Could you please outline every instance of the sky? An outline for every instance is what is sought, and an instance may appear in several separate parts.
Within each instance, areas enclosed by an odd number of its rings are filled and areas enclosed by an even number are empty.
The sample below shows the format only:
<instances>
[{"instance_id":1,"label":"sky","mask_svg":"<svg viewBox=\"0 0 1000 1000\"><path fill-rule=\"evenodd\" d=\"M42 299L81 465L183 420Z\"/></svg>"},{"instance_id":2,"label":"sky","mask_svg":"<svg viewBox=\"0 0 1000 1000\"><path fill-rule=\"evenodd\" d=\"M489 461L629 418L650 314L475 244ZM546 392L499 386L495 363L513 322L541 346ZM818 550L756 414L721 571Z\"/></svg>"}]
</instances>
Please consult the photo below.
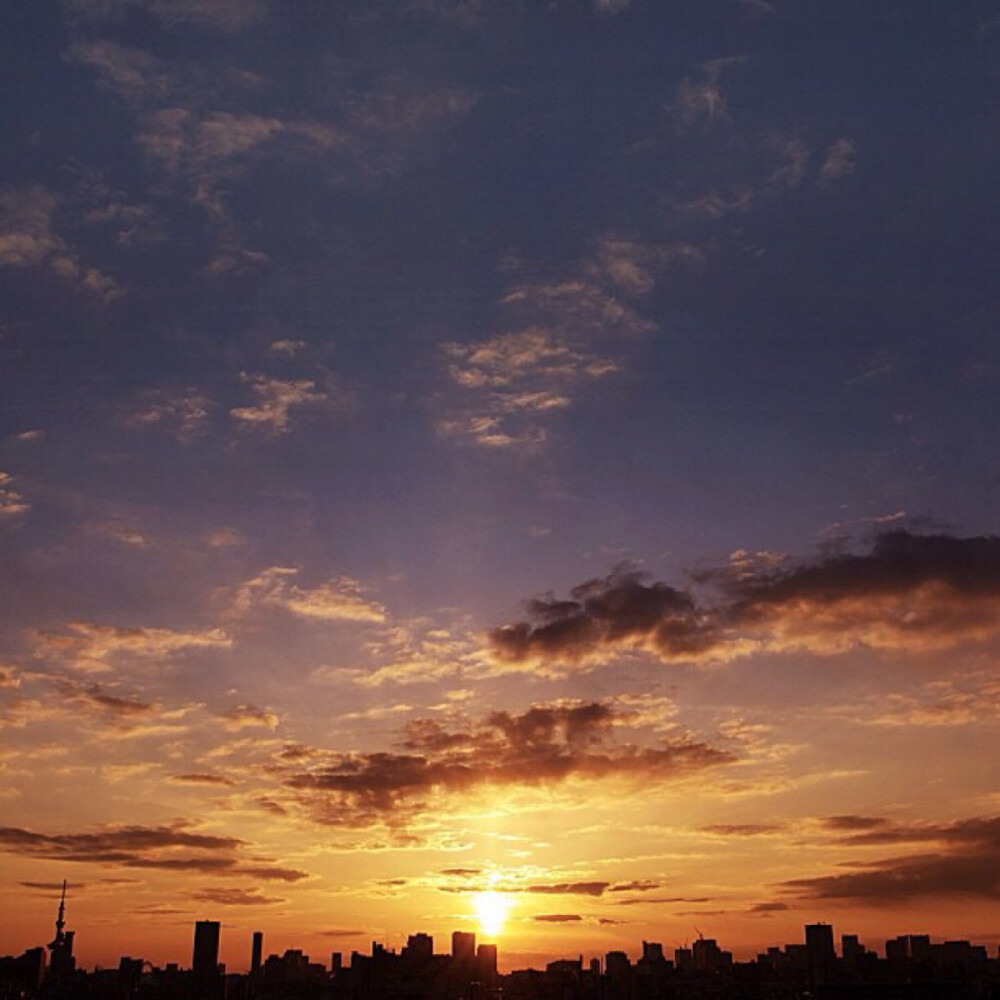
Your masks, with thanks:
<instances>
[{"instance_id":1,"label":"sky","mask_svg":"<svg viewBox=\"0 0 1000 1000\"><path fill-rule=\"evenodd\" d=\"M299 946L317 959L431 932L441 953L457 928L497 942L505 969L661 941L669 951L703 933L746 957L823 919L873 945L900 932L1000 943L1000 796L995 778L1000 696L1000 441L999 234L1000 2L977 0L56 0L4 4L0 45L5 89L0 146L0 954L50 941L61 880L81 965L113 965L122 954L189 965L194 920L219 919L229 969L248 966L252 930L264 930L266 953Z\"/></svg>"}]
</instances>

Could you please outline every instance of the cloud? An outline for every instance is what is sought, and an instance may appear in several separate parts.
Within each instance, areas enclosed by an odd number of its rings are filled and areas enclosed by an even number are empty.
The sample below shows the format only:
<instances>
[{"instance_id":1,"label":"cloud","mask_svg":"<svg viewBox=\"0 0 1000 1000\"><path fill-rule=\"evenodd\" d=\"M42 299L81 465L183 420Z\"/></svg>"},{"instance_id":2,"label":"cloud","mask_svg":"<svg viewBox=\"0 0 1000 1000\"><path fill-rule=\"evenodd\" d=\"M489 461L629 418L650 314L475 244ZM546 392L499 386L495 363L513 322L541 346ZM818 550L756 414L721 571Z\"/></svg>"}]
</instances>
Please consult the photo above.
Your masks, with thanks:
<instances>
[{"instance_id":1,"label":"cloud","mask_svg":"<svg viewBox=\"0 0 1000 1000\"><path fill-rule=\"evenodd\" d=\"M769 571L725 585L736 601L728 614L740 626L765 635L765 645L778 650L808 649L819 652L839 652L857 645L911 651L946 648L960 642L989 639L1000 633L1000 538L989 536L962 538L940 535L918 535L902 530L880 534L868 553L837 555L815 562Z\"/></svg>"},{"instance_id":2,"label":"cloud","mask_svg":"<svg viewBox=\"0 0 1000 1000\"><path fill-rule=\"evenodd\" d=\"M833 816L822 821L825 829L849 834L836 839L839 844L858 846L922 842L938 842L946 844L980 843L994 840L1000 843L1000 817L978 818L947 824L934 824L896 823L881 817Z\"/></svg>"},{"instance_id":3,"label":"cloud","mask_svg":"<svg viewBox=\"0 0 1000 1000\"><path fill-rule=\"evenodd\" d=\"M271 567L239 586L234 602L234 611L245 615L258 606L279 608L297 617L318 621L346 621L377 624L386 621L386 611L383 606L365 597L363 587L358 581L346 576L333 579L312 589L301 587L292 581L299 573L298 569L286 567Z\"/></svg>"},{"instance_id":4,"label":"cloud","mask_svg":"<svg viewBox=\"0 0 1000 1000\"><path fill-rule=\"evenodd\" d=\"M562 923L581 922L583 918L577 914L542 914L540 915L535 915L532 919L538 922L553 923Z\"/></svg>"},{"instance_id":5,"label":"cloud","mask_svg":"<svg viewBox=\"0 0 1000 1000\"><path fill-rule=\"evenodd\" d=\"M105 521L87 524L85 530L90 534L132 547L140 549L147 547L147 537L127 518L114 516Z\"/></svg>"},{"instance_id":6,"label":"cloud","mask_svg":"<svg viewBox=\"0 0 1000 1000\"><path fill-rule=\"evenodd\" d=\"M811 155L806 144L801 138L794 136L776 136L771 138L768 144L781 159L780 165L772 171L767 180L768 185L778 185L793 189L798 188L804 180Z\"/></svg>"},{"instance_id":7,"label":"cloud","mask_svg":"<svg viewBox=\"0 0 1000 1000\"><path fill-rule=\"evenodd\" d=\"M783 827L777 824L713 824L701 828L701 832L723 837L751 837L774 834L781 831Z\"/></svg>"},{"instance_id":8,"label":"cloud","mask_svg":"<svg viewBox=\"0 0 1000 1000\"><path fill-rule=\"evenodd\" d=\"M285 902L283 898L262 895L257 889L247 890L235 888L210 888L193 893L191 898L204 902L227 906L241 906L270 905Z\"/></svg>"},{"instance_id":9,"label":"cloud","mask_svg":"<svg viewBox=\"0 0 1000 1000\"><path fill-rule=\"evenodd\" d=\"M450 384L445 415L436 422L440 433L491 448L539 449L547 440L546 424L553 416L571 408L587 386L621 369L621 340L650 333L657 326L639 314L629 301L647 296L655 286L655 275L662 267L694 260L679 247L658 247L623 236L609 236L600 241L591 254L575 264L564 281L529 280L514 284L505 291L499 303L508 321L502 331L483 339L444 343L442 351Z\"/></svg>"},{"instance_id":10,"label":"cloud","mask_svg":"<svg viewBox=\"0 0 1000 1000\"><path fill-rule=\"evenodd\" d=\"M149 716L156 712L156 705L131 697L124 697L110 693L99 684L80 685L65 679L58 679L53 682L60 694L73 701L95 707L122 719L127 719L138 716Z\"/></svg>"},{"instance_id":11,"label":"cloud","mask_svg":"<svg viewBox=\"0 0 1000 1000\"><path fill-rule=\"evenodd\" d=\"M629 899L614 900L616 906L637 906L651 904L670 904L681 903L698 904L712 902L712 898L708 897L641 897Z\"/></svg>"},{"instance_id":12,"label":"cloud","mask_svg":"<svg viewBox=\"0 0 1000 1000\"><path fill-rule=\"evenodd\" d=\"M616 14L628 9L631 4L631 0L592 0L594 10L600 14Z\"/></svg>"},{"instance_id":13,"label":"cloud","mask_svg":"<svg viewBox=\"0 0 1000 1000\"><path fill-rule=\"evenodd\" d=\"M246 545L247 539L241 532L234 528L224 527L211 532L205 537L205 544L214 549L227 548L234 548Z\"/></svg>"},{"instance_id":14,"label":"cloud","mask_svg":"<svg viewBox=\"0 0 1000 1000\"><path fill-rule=\"evenodd\" d=\"M274 353L293 357L301 350L306 347L306 342L301 340L280 339L273 342L269 345L269 349Z\"/></svg>"},{"instance_id":15,"label":"cloud","mask_svg":"<svg viewBox=\"0 0 1000 1000\"><path fill-rule=\"evenodd\" d=\"M241 377L244 383L249 385L257 400L256 406L237 407L230 410L230 415L238 421L262 428L273 434L287 433L291 427L291 410L306 407L315 407L328 404L333 400L326 392L317 391L315 381L307 379L288 381L243 373Z\"/></svg>"},{"instance_id":16,"label":"cloud","mask_svg":"<svg viewBox=\"0 0 1000 1000\"><path fill-rule=\"evenodd\" d=\"M712 60L702 65L697 74L683 78L676 88L674 102L670 110L677 121L685 125L691 125L701 120L713 121L726 118L728 113L727 98L721 84L722 73L729 67L742 64L745 60L739 56Z\"/></svg>"},{"instance_id":17,"label":"cloud","mask_svg":"<svg viewBox=\"0 0 1000 1000\"><path fill-rule=\"evenodd\" d=\"M206 270L217 275L259 266L268 259L266 254L248 246L229 206L233 189L253 165L267 164L269 158L330 153L335 149L350 150L354 141L351 135L319 122L220 109L212 105L246 106L263 81L223 63L218 67L182 59L162 60L146 52L105 40L80 41L70 49L71 57L97 74L99 85L115 93L136 116L136 142L160 173L165 194L181 197L203 212L215 230L216 246ZM261 6L251 0L246 6L247 22L236 20L237 0L227 3L222 0L147 0L150 9L174 23L199 20L232 29L256 19Z\"/></svg>"},{"instance_id":18,"label":"cloud","mask_svg":"<svg viewBox=\"0 0 1000 1000\"><path fill-rule=\"evenodd\" d=\"M832 183L855 172L856 164L857 147L854 140L847 138L840 138L830 145L826 152L826 156L820 170L820 180L824 183Z\"/></svg>"},{"instance_id":19,"label":"cloud","mask_svg":"<svg viewBox=\"0 0 1000 1000\"><path fill-rule=\"evenodd\" d=\"M246 29L259 23L265 18L267 9L264 0L66 0L70 10L78 17L90 20L119 19L132 10L144 10L159 18L168 26L183 24L205 25L228 31L236 31Z\"/></svg>"},{"instance_id":20,"label":"cloud","mask_svg":"<svg viewBox=\"0 0 1000 1000\"><path fill-rule=\"evenodd\" d=\"M519 891L537 894L554 895L574 895L601 896L610 884L605 881L589 881L582 882L530 885Z\"/></svg>"},{"instance_id":21,"label":"cloud","mask_svg":"<svg viewBox=\"0 0 1000 1000\"><path fill-rule=\"evenodd\" d=\"M612 893L623 892L643 892L655 890L662 886L659 882L647 880L637 880L613 885L609 887L608 891Z\"/></svg>"},{"instance_id":22,"label":"cloud","mask_svg":"<svg viewBox=\"0 0 1000 1000\"><path fill-rule=\"evenodd\" d=\"M215 786L234 786L235 782L230 778L215 773L202 772L198 773L188 773L172 775L169 780L176 783Z\"/></svg>"},{"instance_id":23,"label":"cloud","mask_svg":"<svg viewBox=\"0 0 1000 1000\"><path fill-rule=\"evenodd\" d=\"M535 706L518 716L499 710L461 730L449 729L434 719L417 720L406 727L401 752L338 753L319 752L290 761L310 765L291 769L284 783L320 821L331 825L364 826L379 820L399 823L425 811L432 796L440 809L440 795L489 787L554 786L571 780L634 779L650 784L674 779L734 760L729 753L683 736L642 747L617 741L616 730L628 720L609 705L594 702L575 705Z\"/></svg>"},{"instance_id":24,"label":"cloud","mask_svg":"<svg viewBox=\"0 0 1000 1000\"><path fill-rule=\"evenodd\" d=\"M535 327L496 336L488 340L464 344L447 343L443 349L448 361L449 374L454 383L471 396L470 406L439 421L438 428L444 435L469 437L479 445L504 448L514 445L536 445L545 441L545 433L536 422L541 416L568 408L576 391L585 383L617 370L616 362L571 346L561 335L549 329Z\"/></svg>"},{"instance_id":25,"label":"cloud","mask_svg":"<svg viewBox=\"0 0 1000 1000\"><path fill-rule=\"evenodd\" d=\"M132 409L122 414L121 421L126 427L133 429L155 429L165 431L182 443L189 443L198 439L203 433L210 417L213 405L210 399L198 389L187 388L174 392L157 389L144 391Z\"/></svg>"},{"instance_id":26,"label":"cloud","mask_svg":"<svg viewBox=\"0 0 1000 1000\"><path fill-rule=\"evenodd\" d=\"M380 630L365 642L365 648L377 668L357 676L356 683L368 687L377 687L389 682L403 685L425 683L461 672L482 670L480 642L460 621L450 628L436 622L429 628L427 620L419 619L414 621L395 623ZM320 680L325 673L322 669L315 674Z\"/></svg>"},{"instance_id":27,"label":"cloud","mask_svg":"<svg viewBox=\"0 0 1000 1000\"><path fill-rule=\"evenodd\" d=\"M864 724L891 727L923 726L927 727L960 726L1000 717L1000 681L980 680L972 689L945 689L943 683L927 685L926 689L917 696L892 693L867 699L864 703L851 705L851 717Z\"/></svg>"},{"instance_id":28,"label":"cloud","mask_svg":"<svg viewBox=\"0 0 1000 1000\"><path fill-rule=\"evenodd\" d=\"M323 120L279 116L261 94L270 91L265 78L223 58L217 67L191 59L160 60L148 53L103 41L81 41L70 50L73 57L96 73L101 84L119 96L136 116L136 141L174 193L203 211L216 232L216 250L206 268L210 274L238 273L268 262L267 254L246 244L249 237L258 233L242 223L232 207L234 192L248 175L289 160L315 159L331 182L360 186L397 173L426 150L436 151L438 134L473 108L477 95L457 88L427 86L423 80L412 82L396 68L351 86L340 69L332 70ZM104 15L119 14L141 5L172 27L180 23L210 25L232 32L257 24L265 8L263 0L109 0Z\"/></svg>"},{"instance_id":29,"label":"cloud","mask_svg":"<svg viewBox=\"0 0 1000 1000\"><path fill-rule=\"evenodd\" d=\"M109 671L114 660L121 656L138 657L167 657L187 649L228 648L233 642L221 629L210 629L199 632L181 632L160 628L111 626L87 621L74 621L66 624L61 631L38 629L33 634L38 644L38 654L55 656L66 661L74 668L83 672L96 673Z\"/></svg>"},{"instance_id":30,"label":"cloud","mask_svg":"<svg viewBox=\"0 0 1000 1000\"><path fill-rule=\"evenodd\" d=\"M783 888L796 895L811 899L843 899L855 902L892 905L919 899L969 897L1000 900L1000 817L979 817L941 825L899 825L881 822L841 840L844 845L857 846L914 842L932 842L938 847L933 853L898 856L870 862L847 862L841 866L854 870L839 874L790 880L782 884Z\"/></svg>"},{"instance_id":31,"label":"cloud","mask_svg":"<svg viewBox=\"0 0 1000 1000\"><path fill-rule=\"evenodd\" d=\"M171 69L144 51L120 45L107 39L77 42L70 50L71 57L97 73L105 87L113 91L132 105L140 105L149 101L165 100L178 84Z\"/></svg>"},{"instance_id":32,"label":"cloud","mask_svg":"<svg viewBox=\"0 0 1000 1000\"><path fill-rule=\"evenodd\" d=\"M73 283L78 289L88 292L106 302L119 297L123 294L116 282L95 268L83 264L75 250L54 231L54 220L59 197L37 184L23 188L10 188L0 191L0 267L44 267L61 278Z\"/></svg>"},{"instance_id":33,"label":"cloud","mask_svg":"<svg viewBox=\"0 0 1000 1000\"><path fill-rule=\"evenodd\" d=\"M883 817L871 817L849 814L828 817L822 821L826 828L833 830L847 830L852 831L861 830L865 831L884 826L889 822Z\"/></svg>"},{"instance_id":34,"label":"cloud","mask_svg":"<svg viewBox=\"0 0 1000 1000\"><path fill-rule=\"evenodd\" d=\"M486 634L491 652L501 664L540 667L553 664L590 665L618 652L646 651L666 662L724 661L755 652L782 653L800 651L833 655L857 647L915 653L1000 637L1000 539L990 536L961 538L896 530L878 535L867 552L828 555L798 563L772 559L751 559L739 552L729 567L690 574L696 583L717 589L715 603L699 604L691 592L660 582L647 583L645 575L626 566L572 589L569 599L541 598L527 602L527 619L495 629Z\"/></svg>"},{"instance_id":35,"label":"cloud","mask_svg":"<svg viewBox=\"0 0 1000 1000\"><path fill-rule=\"evenodd\" d=\"M13 487L14 477L5 471L0 470L0 518L13 518L27 513L30 509L30 505L24 498L20 491Z\"/></svg>"},{"instance_id":36,"label":"cloud","mask_svg":"<svg viewBox=\"0 0 1000 1000\"><path fill-rule=\"evenodd\" d=\"M216 714L226 729L236 731L248 728L262 728L274 730L280 721L276 714L266 709L262 709L252 705L242 704Z\"/></svg>"},{"instance_id":37,"label":"cloud","mask_svg":"<svg viewBox=\"0 0 1000 1000\"><path fill-rule=\"evenodd\" d=\"M14 827L0 827L0 849L24 857L66 862L101 864L129 868L187 871L220 876L245 875L268 880L295 881L308 877L306 872L260 863L243 864L240 854L246 843L238 838L192 832L186 823L179 822L166 826L107 826L96 832L61 834L47 834Z\"/></svg>"},{"instance_id":38,"label":"cloud","mask_svg":"<svg viewBox=\"0 0 1000 1000\"><path fill-rule=\"evenodd\" d=\"M590 580L572 589L569 600L559 600L553 597L533 599L527 605L529 620L495 629L487 634L492 651L501 662L509 664L582 663L617 649L646 649L670 660L699 659L711 654L720 643L717 629L710 617L698 608L690 594L663 583L644 584L643 574L626 567L615 571L606 578Z\"/></svg>"},{"instance_id":39,"label":"cloud","mask_svg":"<svg viewBox=\"0 0 1000 1000\"><path fill-rule=\"evenodd\" d=\"M49 257L64 250L66 244L52 232L52 222L57 200L54 194L39 186L34 186L24 189L6 189L0 193L0 266L15 267L37 266Z\"/></svg>"}]
</instances>

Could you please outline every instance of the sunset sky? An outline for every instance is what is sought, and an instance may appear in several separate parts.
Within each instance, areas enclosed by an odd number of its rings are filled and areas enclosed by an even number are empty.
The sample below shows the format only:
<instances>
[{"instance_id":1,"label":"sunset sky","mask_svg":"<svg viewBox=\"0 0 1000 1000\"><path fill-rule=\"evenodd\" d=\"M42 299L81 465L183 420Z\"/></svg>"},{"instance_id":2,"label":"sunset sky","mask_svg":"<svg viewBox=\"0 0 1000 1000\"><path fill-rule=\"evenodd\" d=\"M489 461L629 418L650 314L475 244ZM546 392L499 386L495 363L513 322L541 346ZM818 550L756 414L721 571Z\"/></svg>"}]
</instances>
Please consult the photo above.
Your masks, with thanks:
<instances>
[{"instance_id":1,"label":"sunset sky","mask_svg":"<svg viewBox=\"0 0 1000 1000\"><path fill-rule=\"evenodd\" d=\"M15 0L0 13L4 97L0 134L0 955L51 941L60 881L70 881L67 919L83 966L116 964L122 954L189 965L194 920L222 920L222 957L234 971L248 966L252 930L265 931L265 953L300 946L317 960L425 930L443 953L455 928L497 941L503 968L662 942L668 951L704 933L745 958L821 919L873 946L900 932L1000 942L1000 668L1000 283L1000 1L964 0ZM487 934L476 915L485 893L507 918Z\"/></svg>"}]
</instances>

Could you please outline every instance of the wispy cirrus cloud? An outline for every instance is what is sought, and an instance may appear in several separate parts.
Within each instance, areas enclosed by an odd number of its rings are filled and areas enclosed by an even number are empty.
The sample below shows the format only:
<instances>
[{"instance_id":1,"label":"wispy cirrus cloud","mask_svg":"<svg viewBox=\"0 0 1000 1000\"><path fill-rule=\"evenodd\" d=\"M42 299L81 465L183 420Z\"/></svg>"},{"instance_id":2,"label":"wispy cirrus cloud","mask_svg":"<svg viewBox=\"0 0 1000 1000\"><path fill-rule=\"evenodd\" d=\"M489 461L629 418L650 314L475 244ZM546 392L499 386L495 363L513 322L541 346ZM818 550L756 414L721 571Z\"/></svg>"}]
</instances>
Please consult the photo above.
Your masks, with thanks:
<instances>
[{"instance_id":1,"label":"wispy cirrus cloud","mask_svg":"<svg viewBox=\"0 0 1000 1000\"><path fill-rule=\"evenodd\" d=\"M267 709L248 704L241 704L215 714L224 727L232 731L237 731L249 728L262 728L273 731L278 726L279 718L275 713Z\"/></svg>"},{"instance_id":2,"label":"wispy cirrus cloud","mask_svg":"<svg viewBox=\"0 0 1000 1000\"><path fill-rule=\"evenodd\" d=\"M31 506L20 491L15 485L15 477L0 469L0 518L14 518L25 514L29 511Z\"/></svg>"},{"instance_id":3,"label":"wispy cirrus cloud","mask_svg":"<svg viewBox=\"0 0 1000 1000\"><path fill-rule=\"evenodd\" d=\"M53 678L53 686L64 698L77 703L100 709L114 716L125 719L141 716L149 716L156 713L157 707L154 703L145 701L133 696L112 693L100 684L79 684L65 678Z\"/></svg>"},{"instance_id":4,"label":"wispy cirrus cloud","mask_svg":"<svg viewBox=\"0 0 1000 1000\"><path fill-rule=\"evenodd\" d=\"M103 673L111 670L114 662L122 656L149 658L167 657L192 649L229 648L233 641L223 630L216 628L187 632L162 628L139 626L115 626L89 621L73 621L65 624L61 630L49 629L37 629L32 632L36 642L36 655L57 658L76 670L86 673Z\"/></svg>"},{"instance_id":5,"label":"wispy cirrus cloud","mask_svg":"<svg viewBox=\"0 0 1000 1000\"><path fill-rule=\"evenodd\" d=\"M106 303L120 297L124 293L116 281L95 267L85 264L74 247L56 231L56 213L61 197L38 184L20 188L6 188L0 192L0 267L28 268L40 267Z\"/></svg>"},{"instance_id":6,"label":"wispy cirrus cloud","mask_svg":"<svg viewBox=\"0 0 1000 1000\"><path fill-rule=\"evenodd\" d=\"M108 826L94 832L62 833L54 834L13 827L0 827L0 850L27 858L93 864L130 869L153 869L223 876L248 876L268 880L294 882L308 877L306 872L243 858L246 842L238 838L197 832L184 820L172 824L156 826Z\"/></svg>"},{"instance_id":7,"label":"wispy cirrus cloud","mask_svg":"<svg viewBox=\"0 0 1000 1000\"><path fill-rule=\"evenodd\" d=\"M151 13L169 26L188 23L205 25L228 31L237 31L254 26L265 19L267 8L264 0L64 0L70 11L80 18L92 21L119 19L130 11L141 10Z\"/></svg>"},{"instance_id":8,"label":"wispy cirrus cloud","mask_svg":"<svg viewBox=\"0 0 1000 1000\"><path fill-rule=\"evenodd\" d=\"M450 385L444 414L436 424L442 434L490 448L538 449L545 444L549 419L572 406L587 386L621 369L623 341L655 330L655 324L641 315L633 303L654 290L656 274L665 266L696 265L700 257L693 248L680 246L652 246L622 235L599 240L592 254L578 264L573 274L562 281L533 280L511 285L498 304L510 318L509 329L480 340L446 342L441 346Z\"/></svg>"},{"instance_id":9,"label":"wispy cirrus cloud","mask_svg":"<svg viewBox=\"0 0 1000 1000\"><path fill-rule=\"evenodd\" d=\"M582 882L573 882L529 885L520 890L528 893L548 895L569 895L600 896L608 889L609 883L605 881L584 881Z\"/></svg>"},{"instance_id":10,"label":"wispy cirrus cloud","mask_svg":"<svg viewBox=\"0 0 1000 1000\"><path fill-rule=\"evenodd\" d=\"M224 775L213 772L194 772L171 775L169 781L179 784L229 787L235 786L236 782Z\"/></svg>"},{"instance_id":11,"label":"wispy cirrus cloud","mask_svg":"<svg viewBox=\"0 0 1000 1000\"><path fill-rule=\"evenodd\" d=\"M728 113L727 96L722 84L722 75L729 69L744 63L746 59L737 56L714 59L701 65L696 72L683 78L677 86L670 110L677 121L684 125L691 125L699 121L712 121L726 118Z\"/></svg>"},{"instance_id":12,"label":"wispy cirrus cloud","mask_svg":"<svg viewBox=\"0 0 1000 1000\"><path fill-rule=\"evenodd\" d=\"M367 597L361 583L349 577L344 576L327 581L312 588L301 586L295 582L300 570L293 567L269 567L237 588L233 601L233 609L238 614L244 615L260 608L277 608L302 619L317 621L348 621L372 624L384 623L387 613L383 606Z\"/></svg>"},{"instance_id":13,"label":"wispy cirrus cloud","mask_svg":"<svg viewBox=\"0 0 1000 1000\"><path fill-rule=\"evenodd\" d=\"M259 235L234 206L233 189L253 181L252 174L291 161L321 164L329 185L365 186L399 174L410 162L435 154L441 134L468 114L478 95L464 87L413 79L401 68L355 79L341 67L315 70L332 78L320 115L279 115L267 99L270 81L256 69L249 71L236 60L224 59L217 65L196 59L165 58L91 34L109 17L141 6L171 27L182 24L234 31L250 28L262 19L263 0L242 4L235 0L108 0L97 16L78 18L79 37L70 50L71 57L94 72L100 86L120 98L135 117L135 142L162 179L171 197L179 197L200 210L215 228L215 247L204 269L215 276L262 270L270 261L268 253L253 244Z\"/></svg>"},{"instance_id":14,"label":"wispy cirrus cloud","mask_svg":"<svg viewBox=\"0 0 1000 1000\"><path fill-rule=\"evenodd\" d=\"M828 148L819 172L820 180L828 185L854 173L856 168L857 144L853 139L842 137L833 142Z\"/></svg>"},{"instance_id":15,"label":"wispy cirrus cloud","mask_svg":"<svg viewBox=\"0 0 1000 1000\"><path fill-rule=\"evenodd\" d=\"M205 393L193 387L188 387L176 391L153 389L142 392L135 403L121 413L120 420L123 425L132 429L154 429L166 432L182 443L189 443L198 439L205 431L213 409L213 403Z\"/></svg>"},{"instance_id":16,"label":"wispy cirrus cloud","mask_svg":"<svg viewBox=\"0 0 1000 1000\"><path fill-rule=\"evenodd\" d=\"M349 397L343 392L320 389L313 379L284 380L268 377L264 375L243 373L241 377L256 399L255 405L235 407L229 411L232 418L242 424L260 428L273 435L286 433L291 429L293 412L344 405Z\"/></svg>"},{"instance_id":17,"label":"wispy cirrus cloud","mask_svg":"<svg viewBox=\"0 0 1000 1000\"><path fill-rule=\"evenodd\" d=\"M282 897L266 896L256 889L227 888L209 888L193 893L192 898L199 901L225 906L249 906L272 905L286 901Z\"/></svg>"}]
</instances>

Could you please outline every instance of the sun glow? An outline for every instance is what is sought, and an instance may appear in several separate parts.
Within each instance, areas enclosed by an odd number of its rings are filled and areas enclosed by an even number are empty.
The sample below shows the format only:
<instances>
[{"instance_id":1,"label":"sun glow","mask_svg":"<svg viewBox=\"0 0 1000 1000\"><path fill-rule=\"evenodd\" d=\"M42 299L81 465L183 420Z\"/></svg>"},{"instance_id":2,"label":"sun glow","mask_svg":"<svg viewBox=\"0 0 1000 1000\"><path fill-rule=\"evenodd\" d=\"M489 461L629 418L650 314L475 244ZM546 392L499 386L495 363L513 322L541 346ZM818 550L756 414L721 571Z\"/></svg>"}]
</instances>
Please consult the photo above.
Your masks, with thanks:
<instances>
[{"instance_id":1,"label":"sun glow","mask_svg":"<svg viewBox=\"0 0 1000 1000\"><path fill-rule=\"evenodd\" d=\"M474 898L474 905L481 930L486 937L495 937L502 932L511 905L510 901L504 894L491 890L478 893Z\"/></svg>"}]
</instances>

